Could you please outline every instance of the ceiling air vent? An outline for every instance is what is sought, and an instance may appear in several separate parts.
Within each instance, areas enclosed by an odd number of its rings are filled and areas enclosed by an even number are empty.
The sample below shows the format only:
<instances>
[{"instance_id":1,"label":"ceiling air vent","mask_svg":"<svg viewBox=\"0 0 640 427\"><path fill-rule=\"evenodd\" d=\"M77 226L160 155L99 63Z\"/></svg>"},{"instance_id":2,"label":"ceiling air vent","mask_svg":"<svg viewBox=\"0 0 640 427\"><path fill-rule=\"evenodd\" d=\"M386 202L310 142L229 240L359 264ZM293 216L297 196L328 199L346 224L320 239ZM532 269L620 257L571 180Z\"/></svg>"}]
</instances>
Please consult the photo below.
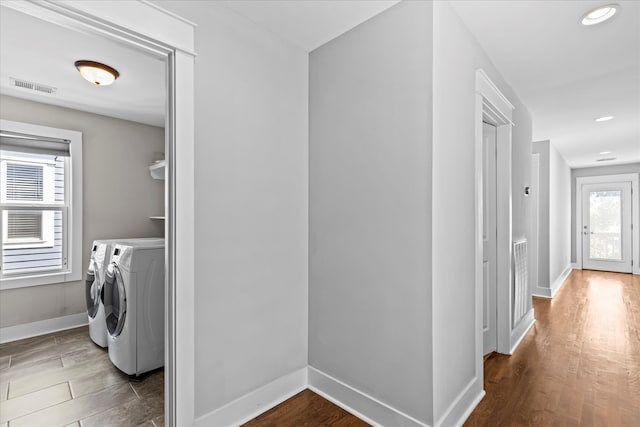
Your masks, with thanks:
<instances>
[{"instance_id":1,"label":"ceiling air vent","mask_svg":"<svg viewBox=\"0 0 640 427\"><path fill-rule=\"evenodd\" d=\"M27 81L22 79L12 78L11 76L10 81L11 86L12 86L24 89L31 90L52 95L56 94L57 88L34 82Z\"/></svg>"},{"instance_id":2,"label":"ceiling air vent","mask_svg":"<svg viewBox=\"0 0 640 427\"><path fill-rule=\"evenodd\" d=\"M610 157L608 158L604 158L598 159L595 161L599 162L612 161L616 159L616 157Z\"/></svg>"}]
</instances>

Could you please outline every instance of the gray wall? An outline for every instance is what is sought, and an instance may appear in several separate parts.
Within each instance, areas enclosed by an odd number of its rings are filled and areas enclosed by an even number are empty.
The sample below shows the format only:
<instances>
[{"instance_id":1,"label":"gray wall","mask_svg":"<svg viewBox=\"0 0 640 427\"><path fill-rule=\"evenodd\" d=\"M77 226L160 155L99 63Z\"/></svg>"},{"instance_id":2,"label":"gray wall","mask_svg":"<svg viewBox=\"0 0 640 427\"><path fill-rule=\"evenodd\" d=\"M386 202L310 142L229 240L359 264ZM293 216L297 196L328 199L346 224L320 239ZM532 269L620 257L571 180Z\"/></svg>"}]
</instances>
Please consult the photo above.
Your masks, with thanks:
<instances>
[{"instance_id":1,"label":"gray wall","mask_svg":"<svg viewBox=\"0 0 640 427\"><path fill-rule=\"evenodd\" d=\"M533 191L538 191L539 213L538 236L538 287L543 288L550 288L551 285L549 271L549 265L550 259L549 254L550 236L549 232L550 222L549 192L550 184L550 140L533 142L532 147L532 153L537 153L540 155L539 170L539 188L533 188ZM537 295L542 291L533 290Z\"/></svg>"},{"instance_id":2,"label":"gray wall","mask_svg":"<svg viewBox=\"0 0 640 427\"><path fill-rule=\"evenodd\" d=\"M575 237L576 215L580 214L577 210L575 205L576 191L576 178L581 177L593 176L612 175L630 173L640 173L640 163L630 163L632 164L627 164L585 168L571 169L571 259L573 263L577 262L576 258ZM640 194L636 196L640 198Z\"/></svg>"},{"instance_id":3,"label":"gray wall","mask_svg":"<svg viewBox=\"0 0 640 427\"><path fill-rule=\"evenodd\" d=\"M551 143L549 149L549 230L549 245L548 250L549 264L548 279L551 284L570 266L571 250L571 171L565 160Z\"/></svg>"},{"instance_id":4,"label":"gray wall","mask_svg":"<svg viewBox=\"0 0 640 427\"><path fill-rule=\"evenodd\" d=\"M431 201L431 7L430 2L403 2L315 50L310 54L310 255L309 308L309 364L314 367L387 404L425 422L431 420L431 251L430 247Z\"/></svg>"},{"instance_id":5,"label":"gray wall","mask_svg":"<svg viewBox=\"0 0 640 427\"><path fill-rule=\"evenodd\" d=\"M531 118L529 112L498 72L473 36L456 14L448 2L436 1L433 5L434 11L433 86L434 90L433 143L433 322L434 420L438 421L474 378L476 365L475 351L476 325L474 251L473 233L475 221L474 207L475 191L474 141L475 137L475 73L478 68L484 69L491 79L515 107L513 112L512 159L512 238L527 236L530 228L530 202L523 194L523 186L529 185L531 165ZM476 383L472 393L475 397L482 389L482 383Z\"/></svg>"},{"instance_id":6,"label":"gray wall","mask_svg":"<svg viewBox=\"0 0 640 427\"><path fill-rule=\"evenodd\" d=\"M538 287L543 289L534 290L535 294L550 296L550 289L553 284L570 265L571 239L571 174L570 169L565 160L548 139L544 141L537 141L532 144L532 152L540 154L539 188L534 188L533 191L538 191L539 198L538 269Z\"/></svg>"},{"instance_id":7,"label":"gray wall","mask_svg":"<svg viewBox=\"0 0 640 427\"><path fill-rule=\"evenodd\" d=\"M195 409L197 418L257 388L307 365L308 237L308 54L294 45L286 43L241 16L210 2L185 1L181 2L158 2L163 6L196 23L195 102L195 195L195 225L197 232L195 243Z\"/></svg>"},{"instance_id":8,"label":"gray wall","mask_svg":"<svg viewBox=\"0 0 640 427\"><path fill-rule=\"evenodd\" d=\"M164 130L160 128L60 107L0 95L0 117L4 119L79 131L83 133L83 269L87 266L92 240L100 238L163 236L164 224L160 221L151 221L148 216L164 215L164 181L151 179L148 167L155 159L156 153L164 153ZM0 327L6 327L78 313L86 311L83 282L79 281L0 291Z\"/></svg>"}]
</instances>

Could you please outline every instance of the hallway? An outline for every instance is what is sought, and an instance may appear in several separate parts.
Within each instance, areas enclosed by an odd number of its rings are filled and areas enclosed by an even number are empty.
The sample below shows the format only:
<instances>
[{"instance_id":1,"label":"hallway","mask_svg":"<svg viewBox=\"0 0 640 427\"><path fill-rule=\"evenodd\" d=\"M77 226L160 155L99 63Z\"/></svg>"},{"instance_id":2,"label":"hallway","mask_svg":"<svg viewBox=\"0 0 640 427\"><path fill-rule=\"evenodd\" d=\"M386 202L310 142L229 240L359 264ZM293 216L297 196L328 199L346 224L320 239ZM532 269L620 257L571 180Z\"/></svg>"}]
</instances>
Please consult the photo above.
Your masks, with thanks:
<instances>
[{"instance_id":1,"label":"hallway","mask_svg":"<svg viewBox=\"0 0 640 427\"><path fill-rule=\"evenodd\" d=\"M640 426L640 296L640 276L636 275L583 270L574 270L554 299L534 298L536 323L512 357L492 354L485 363L485 390L487 394L466 422L465 426L492 425L525 425L529 426L570 425Z\"/></svg>"}]
</instances>

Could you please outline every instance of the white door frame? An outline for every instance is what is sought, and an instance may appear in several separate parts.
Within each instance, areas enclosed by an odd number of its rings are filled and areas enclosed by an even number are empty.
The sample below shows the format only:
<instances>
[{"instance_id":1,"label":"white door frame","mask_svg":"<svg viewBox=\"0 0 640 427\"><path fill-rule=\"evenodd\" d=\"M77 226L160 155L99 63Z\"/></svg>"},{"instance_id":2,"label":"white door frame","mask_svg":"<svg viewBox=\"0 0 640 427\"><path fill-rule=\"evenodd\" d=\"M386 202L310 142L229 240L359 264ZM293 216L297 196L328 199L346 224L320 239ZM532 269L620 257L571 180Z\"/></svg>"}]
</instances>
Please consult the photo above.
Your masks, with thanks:
<instances>
[{"instance_id":1,"label":"white door frame","mask_svg":"<svg viewBox=\"0 0 640 427\"><path fill-rule=\"evenodd\" d=\"M163 59L167 65L167 114L165 124L165 155L168 161L165 184L166 292L165 349L165 423L169 426L192 426L195 418L194 407L194 219L194 24L147 1L122 1L42 0L35 2L24 0L8 0L2 2L2 7L9 7L44 20L83 32L96 34Z\"/></svg>"},{"instance_id":2,"label":"white door frame","mask_svg":"<svg viewBox=\"0 0 640 427\"><path fill-rule=\"evenodd\" d=\"M497 343L497 352L511 354L511 296L512 292L511 279L512 265L511 261L512 215L512 112L514 107L489 78L482 69L477 69L476 74L475 143L475 176L476 180L475 195L475 272L476 306L476 374L477 378L483 378L483 273L482 269L483 255L483 220L482 189L483 171L482 134L483 120L496 125L497 129L497 186L496 190L497 204Z\"/></svg>"},{"instance_id":3,"label":"white door frame","mask_svg":"<svg viewBox=\"0 0 640 427\"><path fill-rule=\"evenodd\" d=\"M632 203L631 207L632 211L631 217L632 225L632 261L633 265L632 270L633 274L640 274L640 202L639 179L639 174L635 173L629 174L605 175L600 176L580 177L576 178L575 192L576 202L574 214L576 226L574 243L576 250L576 268L583 269L582 254L582 229L583 225L582 214L582 186L585 184L592 184L616 182L631 182L631 195Z\"/></svg>"},{"instance_id":4,"label":"white door frame","mask_svg":"<svg viewBox=\"0 0 640 427\"><path fill-rule=\"evenodd\" d=\"M532 153L532 186L531 203L532 207L531 212L531 227L529 243L530 257L532 261L530 268L531 270L531 282L529 288L532 289L537 289L539 282L539 232L540 210L540 153Z\"/></svg>"}]
</instances>

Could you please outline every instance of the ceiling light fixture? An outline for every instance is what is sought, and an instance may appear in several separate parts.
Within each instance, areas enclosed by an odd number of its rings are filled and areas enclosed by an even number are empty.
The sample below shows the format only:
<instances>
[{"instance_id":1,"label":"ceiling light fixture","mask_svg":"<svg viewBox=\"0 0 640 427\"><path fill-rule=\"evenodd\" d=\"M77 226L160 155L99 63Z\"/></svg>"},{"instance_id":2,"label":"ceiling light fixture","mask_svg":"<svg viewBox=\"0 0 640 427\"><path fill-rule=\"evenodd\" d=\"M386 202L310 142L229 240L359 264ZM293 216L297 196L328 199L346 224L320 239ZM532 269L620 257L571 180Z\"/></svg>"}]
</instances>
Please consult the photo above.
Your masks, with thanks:
<instances>
[{"instance_id":1,"label":"ceiling light fixture","mask_svg":"<svg viewBox=\"0 0 640 427\"><path fill-rule=\"evenodd\" d=\"M611 120L615 117L613 116L605 116L595 119L596 122L603 122Z\"/></svg>"},{"instance_id":2,"label":"ceiling light fixture","mask_svg":"<svg viewBox=\"0 0 640 427\"><path fill-rule=\"evenodd\" d=\"M599 155L605 155L613 153L610 151L602 151L604 152L600 152Z\"/></svg>"},{"instance_id":3,"label":"ceiling light fixture","mask_svg":"<svg viewBox=\"0 0 640 427\"><path fill-rule=\"evenodd\" d=\"M88 81L97 86L106 86L112 84L119 76L119 72L110 66L98 62L87 60L80 60L75 62L75 66L83 77Z\"/></svg>"},{"instance_id":4,"label":"ceiling light fixture","mask_svg":"<svg viewBox=\"0 0 640 427\"><path fill-rule=\"evenodd\" d=\"M609 19L614 16L620 6L616 4L609 4L607 5L600 6L591 10L582 16L581 21L582 25L588 26L598 24L603 22Z\"/></svg>"}]
</instances>

